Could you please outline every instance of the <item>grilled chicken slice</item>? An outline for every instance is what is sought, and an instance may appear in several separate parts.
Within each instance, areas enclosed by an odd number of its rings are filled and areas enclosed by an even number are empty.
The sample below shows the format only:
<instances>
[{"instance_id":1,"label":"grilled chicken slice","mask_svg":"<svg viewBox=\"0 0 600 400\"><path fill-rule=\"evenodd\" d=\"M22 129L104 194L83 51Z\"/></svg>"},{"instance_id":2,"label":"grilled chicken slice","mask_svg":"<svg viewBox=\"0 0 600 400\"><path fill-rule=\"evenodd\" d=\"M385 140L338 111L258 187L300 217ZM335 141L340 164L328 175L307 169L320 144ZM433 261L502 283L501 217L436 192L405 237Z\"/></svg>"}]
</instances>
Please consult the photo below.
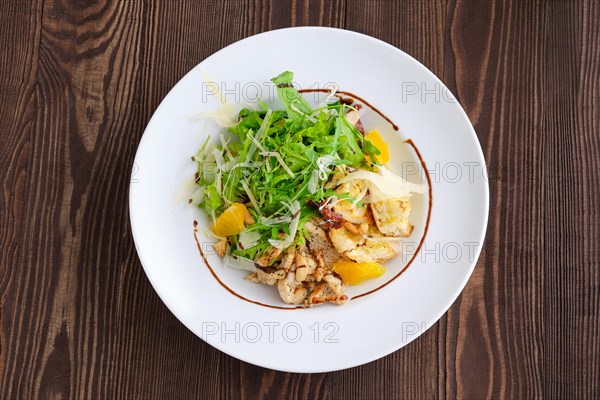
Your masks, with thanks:
<instances>
[{"instance_id":1,"label":"grilled chicken slice","mask_svg":"<svg viewBox=\"0 0 600 400\"><path fill-rule=\"evenodd\" d=\"M308 295L308 291L301 282L298 282L294 272L288 272L287 276L279 280L277 285L280 296L285 303L290 304L298 305L303 304Z\"/></svg>"},{"instance_id":2,"label":"grilled chicken slice","mask_svg":"<svg viewBox=\"0 0 600 400\"><path fill-rule=\"evenodd\" d=\"M345 303L348 297L347 295L343 294L336 294L331 288L328 283L321 283L313 290L306 301L306 305L309 307L315 305L323 304L328 302L340 305Z\"/></svg>"},{"instance_id":3,"label":"grilled chicken slice","mask_svg":"<svg viewBox=\"0 0 600 400\"><path fill-rule=\"evenodd\" d=\"M254 283L270 285L272 286L278 283L278 281L286 276L286 272L282 269L268 268L257 268L256 270L245 277L245 279L249 281Z\"/></svg>"},{"instance_id":4,"label":"grilled chicken slice","mask_svg":"<svg viewBox=\"0 0 600 400\"><path fill-rule=\"evenodd\" d=\"M272 265L282 253L282 249L271 246L270 248L269 248L255 260L256 264L262 267L267 267Z\"/></svg>"},{"instance_id":5,"label":"grilled chicken slice","mask_svg":"<svg viewBox=\"0 0 600 400\"><path fill-rule=\"evenodd\" d=\"M308 246L312 253L319 252L325 265L328 266L332 265L338 260L342 258L342 256L335 248L328 237L326 232L319 224L319 220L306 222L305 227L310 234L310 238L308 238Z\"/></svg>"}]
</instances>

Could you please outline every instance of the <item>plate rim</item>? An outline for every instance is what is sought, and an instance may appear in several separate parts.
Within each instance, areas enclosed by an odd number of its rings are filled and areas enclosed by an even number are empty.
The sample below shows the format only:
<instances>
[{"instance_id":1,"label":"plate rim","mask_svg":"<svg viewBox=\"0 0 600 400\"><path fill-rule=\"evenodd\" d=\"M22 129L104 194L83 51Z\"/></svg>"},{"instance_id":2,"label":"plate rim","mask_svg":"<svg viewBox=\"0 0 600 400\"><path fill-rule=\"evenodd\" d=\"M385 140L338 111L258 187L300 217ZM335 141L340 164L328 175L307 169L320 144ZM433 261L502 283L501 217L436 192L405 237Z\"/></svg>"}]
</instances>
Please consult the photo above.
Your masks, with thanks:
<instances>
[{"instance_id":1,"label":"plate rim","mask_svg":"<svg viewBox=\"0 0 600 400\"><path fill-rule=\"evenodd\" d=\"M207 344L224 353L239 360L268 369L294 373L319 373L339 371L370 363L393 353L402 348L421 336L437 323L442 316L449 310L460 295L471 277L480 257L484 245L489 219L489 180L484 178L483 191L483 209L484 215L478 235L480 245L474 253L474 257L464 278L456 288L455 292L435 316L425 323L425 329L420 330L417 334L405 341L398 341L398 345L376 353L372 356L364 358L336 368L316 368L309 371L305 370L275 366L266 360L251 360L246 357L232 354L226 347L224 343L210 342L189 326L181 316L173 310L161 288L148 272L146 267L147 259L136 244L135 248L138 258L146 276L152 287L163 303L174 316L189 330ZM202 60L181 77L173 87L168 91L154 111L145 128L136 149L130 176L128 210L130 227L133 240L135 245L139 237L133 215L130 210L135 207L135 189L132 181L136 172L135 165L148 142L147 132L156 124L157 115L161 109L165 107L166 101L185 79L204 63L230 48L238 45L244 41L261 36L275 35L287 31L330 31L339 32L371 41L376 45L383 46L404 57L408 57L416 67L439 83L444 89L456 99L453 93L440 78L418 60L409 54L385 41L366 34L346 29L316 26L301 26L299 27L289 27L271 30L248 36L227 45ZM482 164L483 171L487 177L487 167L481 143L476 133L472 123L461 104L457 99L458 110L461 117L467 124L469 133L476 144L477 156Z\"/></svg>"}]
</instances>

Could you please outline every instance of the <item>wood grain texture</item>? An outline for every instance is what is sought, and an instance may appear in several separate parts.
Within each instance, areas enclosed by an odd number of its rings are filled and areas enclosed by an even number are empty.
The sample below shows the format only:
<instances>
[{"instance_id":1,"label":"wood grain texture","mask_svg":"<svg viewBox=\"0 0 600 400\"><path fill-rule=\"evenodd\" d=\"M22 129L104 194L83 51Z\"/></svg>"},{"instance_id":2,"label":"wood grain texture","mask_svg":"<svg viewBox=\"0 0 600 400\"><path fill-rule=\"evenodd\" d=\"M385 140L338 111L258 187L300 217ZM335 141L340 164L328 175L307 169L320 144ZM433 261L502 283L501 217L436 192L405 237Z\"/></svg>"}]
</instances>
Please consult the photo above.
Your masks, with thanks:
<instances>
[{"instance_id":1,"label":"wood grain texture","mask_svg":"<svg viewBox=\"0 0 600 400\"><path fill-rule=\"evenodd\" d=\"M477 0L235 1L150 0L146 1L6 0L0 2L0 287L0 399L135 398L180 399L199 398L467 398L599 398L600 392L600 3L595 0L481 1ZM334 26L366 33L406 50L440 77L459 99L473 123L482 144L490 176L490 219L483 253L465 291L441 320L410 345L380 360L353 369L325 374L291 374L267 370L233 359L204 343L179 323L158 298L142 271L129 230L127 196L133 157L145 125L165 94L188 70L220 48L249 35L276 28L300 25Z\"/></svg>"}]
</instances>

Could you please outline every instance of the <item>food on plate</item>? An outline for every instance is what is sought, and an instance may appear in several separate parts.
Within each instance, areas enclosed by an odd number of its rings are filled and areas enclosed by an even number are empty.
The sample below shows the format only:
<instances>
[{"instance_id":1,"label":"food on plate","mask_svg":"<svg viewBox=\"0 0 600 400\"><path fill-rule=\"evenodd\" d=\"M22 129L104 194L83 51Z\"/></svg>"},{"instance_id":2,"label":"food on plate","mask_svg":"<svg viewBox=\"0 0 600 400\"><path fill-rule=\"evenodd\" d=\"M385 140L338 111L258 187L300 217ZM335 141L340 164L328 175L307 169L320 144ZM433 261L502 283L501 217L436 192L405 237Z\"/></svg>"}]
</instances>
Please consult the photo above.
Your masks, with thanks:
<instances>
[{"instance_id":1,"label":"food on plate","mask_svg":"<svg viewBox=\"0 0 600 400\"><path fill-rule=\"evenodd\" d=\"M346 288L383 275L386 268L381 264L399 254L399 240L411 235L413 228L410 221L411 196L425 192L423 185L408 182L385 167L390 158L388 146L377 130L366 131L361 119L362 108L339 100L334 90L314 109L292 85L293 74L287 71L272 79L284 109L275 110L260 101L257 110L245 108L240 111L234 124L211 142L209 136L192 159L197 163L196 190L189 201L205 212L212 222L211 233L215 237L214 250L228 266L249 271L247 281L274 286L285 303L310 307L325 303L343 304L347 299Z\"/></svg>"},{"instance_id":2,"label":"food on plate","mask_svg":"<svg viewBox=\"0 0 600 400\"><path fill-rule=\"evenodd\" d=\"M212 229L216 236L223 237L227 237L239 234L244 228L248 211L246 207L241 203L235 202L216 218L212 225Z\"/></svg>"},{"instance_id":3,"label":"food on plate","mask_svg":"<svg viewBox=\"0 0 600 400\"><path fill-rule=\"evenodd\" d=\"M334 265L334 271L342 278L343 282L353 285L360 284L366 280L382 276L385 272L385 267L379 263L373 262L358 263L353 261L343 260L339 260Z\"/></svg>"}]
</instances>

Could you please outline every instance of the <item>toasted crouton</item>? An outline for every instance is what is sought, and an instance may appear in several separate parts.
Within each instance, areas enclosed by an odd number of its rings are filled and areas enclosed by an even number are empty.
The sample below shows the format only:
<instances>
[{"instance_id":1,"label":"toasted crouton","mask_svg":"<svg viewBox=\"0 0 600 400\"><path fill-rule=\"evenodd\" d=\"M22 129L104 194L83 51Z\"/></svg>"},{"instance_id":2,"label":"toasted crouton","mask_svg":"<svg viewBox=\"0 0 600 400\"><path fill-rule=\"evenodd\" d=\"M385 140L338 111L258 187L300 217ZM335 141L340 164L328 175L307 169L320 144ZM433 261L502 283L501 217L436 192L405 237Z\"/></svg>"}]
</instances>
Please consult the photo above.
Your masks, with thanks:
<instances>
[{"instance_id":1,"label":"toasted crouton","mask_svg":"<svg viewBox=\"0 0 600 400\"><path fill-rule=\"evenodd\" d=\"M222 240L212 245L215 251L220 257L224 257L225 254L227 249L227 242L226 240Z\"/></svg>"},{"instance_id":2,"label":"toasted crouton","mask_svg":"<svg viewBox=\"0 0 600 400\"><path fill-rule=\"evenodd\" d=\"M367 234L363 235L358 235L354 234L347 229L343 227L339 229L331 229L329 233L331 241L337 250L345 256L357 262L384 262L394 257L398 252L392 245L390 241L381 234L375 225L370 225Z\"/></svg>"},{"instance_id":3,"label":"toasted crouton","mask_svg":"<svg viewBox=\"0 0 600 400\"><path fill-rule=\"evenodd\" d=\"M352 250L361 245L364 244L365 240L360 234L355 234L350 231L347 228L343 227L339 229L330 229L329 233L329 237L331 242L339 253L344 254L348 251Z\"/></svg>"},{"instance_id":4,"label":"toasted crouton","mask_svg":"<svg viewBox=\"0 0 600 400\"><path fill-rule=\"evenodd\" d=\"M394 257L398 254L397 250L388 242L375 239L367 239L365 245L356 248L345 253L347 257L359 263L370 262L382 263Z\"/></svg>"},{"instance_id":5,"label":"toasted crouton","mask_svg":"<svg viewBox=\"0 0 600 400\"><path fill-rule=\"evenodd\" d=\"M376 224L380 232L385 236L404 237L409 237L414 227L410 224L409 217L411 210L411 204L408 197L396 199L381 199L370 204L371 211ZM375 194L375 198L377 198L376 188L368 189Z\"/></svg>"},{"instance_id":6,"label":"toasted crouton","mask_svg":"<svg viewBox=\"0 0 600 400\"><path fill-rule=\"evenodd\" d=\"M355 224L369 223L372 219L370 209L365 205L353 204L353 202L348 200L340 200L333 207L333 211L341 215L345 221ZM366 191L367 183L362 180L353 180L342 184L336 188L335 192L341 194L347 194L354 198L360 197Z\"/></svg>"}]
</instances>

